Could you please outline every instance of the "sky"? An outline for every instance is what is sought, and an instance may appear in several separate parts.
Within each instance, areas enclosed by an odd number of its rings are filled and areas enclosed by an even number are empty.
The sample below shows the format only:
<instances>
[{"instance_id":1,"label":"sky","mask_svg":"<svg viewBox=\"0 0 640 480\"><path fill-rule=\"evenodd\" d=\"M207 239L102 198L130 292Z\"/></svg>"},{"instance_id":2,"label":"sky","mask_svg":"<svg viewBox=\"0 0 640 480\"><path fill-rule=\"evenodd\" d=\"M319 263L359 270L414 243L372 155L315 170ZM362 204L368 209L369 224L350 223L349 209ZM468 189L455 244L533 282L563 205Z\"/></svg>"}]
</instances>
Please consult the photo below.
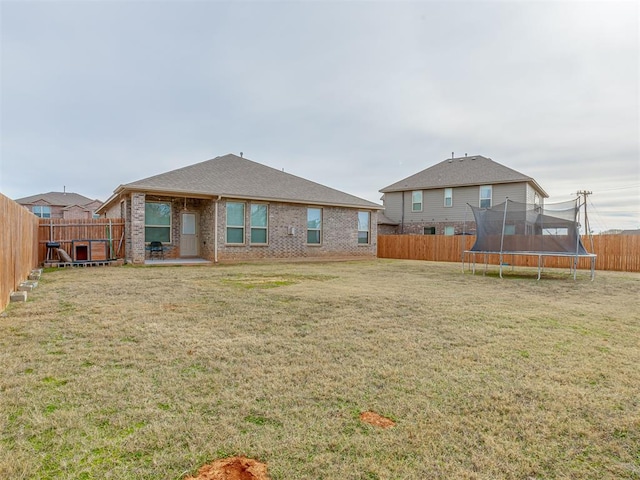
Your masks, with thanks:
<instances>
[{"instance_id":1,"label":"sky","mask_svg":"<svg viewBox=\"0 0 640 480\"><path fill-rule=\"evenodd\" d=\"M587 205L593 231L640 228L640 15L637 1L316 1L254 1L0 0L0 193L13 199L53 191L69 191L105 201L122 184L231 153L381 204L379 189L455 155L483 155L535 179L549 195L546 203L572 199L579 190L591 191Z\"/></svg>"}]
</instances>

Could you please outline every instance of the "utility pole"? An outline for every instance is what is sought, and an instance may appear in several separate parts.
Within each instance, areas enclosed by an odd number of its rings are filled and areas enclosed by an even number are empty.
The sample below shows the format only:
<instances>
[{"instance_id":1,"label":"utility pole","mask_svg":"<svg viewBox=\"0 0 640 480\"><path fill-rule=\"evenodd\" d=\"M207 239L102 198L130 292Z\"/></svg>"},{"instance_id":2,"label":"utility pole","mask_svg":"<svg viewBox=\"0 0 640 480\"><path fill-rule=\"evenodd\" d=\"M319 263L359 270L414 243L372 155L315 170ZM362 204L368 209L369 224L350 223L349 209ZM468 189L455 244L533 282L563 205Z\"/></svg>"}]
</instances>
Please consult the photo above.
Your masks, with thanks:
<instances>
[{"instance_id":1,"label":"utility pole","mask_svg":"<svg viewBox=\"0 0 640 480\"><path fill-rule=\"evenodd\" d=\"M592 191L580 190L577 193L578 196L583 195L584 213L585 234L589 236L590 240L591 252L593 252L593 239L591 235L590 228L588 220L587 211L587 196L592 194Z\"/></svg>"}]
</instances>

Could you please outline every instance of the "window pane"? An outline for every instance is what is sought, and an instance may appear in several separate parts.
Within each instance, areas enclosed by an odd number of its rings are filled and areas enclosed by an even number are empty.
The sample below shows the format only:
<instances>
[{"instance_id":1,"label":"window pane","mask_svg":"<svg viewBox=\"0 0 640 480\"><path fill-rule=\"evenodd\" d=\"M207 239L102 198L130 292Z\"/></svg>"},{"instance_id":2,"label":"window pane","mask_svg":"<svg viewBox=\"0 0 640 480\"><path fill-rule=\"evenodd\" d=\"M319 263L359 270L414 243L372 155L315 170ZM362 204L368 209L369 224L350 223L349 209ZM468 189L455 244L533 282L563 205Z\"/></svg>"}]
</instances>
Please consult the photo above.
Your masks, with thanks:
<instances>
[{"instance_id":1,"label":"window pane","mask_svg":"<svg viewBox=\"0 0 640 480\"><path fill-rule=\"evenodd\" d=\"M155 225L153 226L165 225L169 226L171 223L171 208L169 203L153 202L145 202L145 225Z\"/></svg>"},{"instance_id":2,"label":"window pane","mask_svg":"<svg viewBox=\"0 0 640 480\"><path fill-rule=\"evenodd\" d=\"M415 191L413 192L412 193L412 211L421 211L422 209L423 198L422 191Z\"/></svg>"},{"instance_id":3,"label":"window pane","mask_svg":"<svg viewBox=\"0 0 640 480\"><path fill-rule=\"evenodd\" d=\"M258 227L267 227L267 205L255 204L251 204L251 226Z\"/></svg>"},{"instance_id":4,"label":"window pane","mask_svg":"<svg viewBox=\"0 0 640 480\"><path fill-rule=\"evenodd\" d=\"M227 226L244 226L244 203L228 202L226 206L227 214Z\"/></svg>"},{"instance_id":5,"label":"window pane","mask_svg":"<svg viewBox=\"0 0 640 480\"><path fill-rule=\"evenodd\" d=\"M480 189L480 207L483 208L491 208L492 188L492 186L481 186Z\"/></svg>"},{"instance_id":6,"label":"window pane","mask_svg":"<svg viewBox=\"0 0 640 480\"><path fill-rule=\"evenodd\" d=\"M359 231L358 234L358 243L361 244L368 244L369 242L369 232L367 231Z\"/></svg>"},{"instance_id":7,"label":"window pane","mask_svg":"<svg viewBox=\"0 0 640 480\"><path fill-rule=\"evenodd\" d=\"M307 233L307 243L312 244L320 244L320 231L318 230L308 230Z\"/></svg>"},{"instance_id":8,"label":"window pane","mask_svg":"<svg viewBox=\"0 0 640 480\"><path fill-rule=\"evenodd\" d=\"M229 227L227 230L227 236L226 243L237 243L239 244L244 242L244 228L236 228Z\"/></svg>"},{"instance_id":9,"label":"window pane","mask_svg":"<svg viewBox=\"0 0 640 480\"><path fill-rule=\"evenodd\" d=\"M455 231L455 230L453 226L445 226L444 229L444 234L447 235L454 235Z\"/></svg>"},{"instance_id":10,"label":"window pane","mask_svg":"<svg viewBox=\"0 0 640 480\"><path fill-rule=\"evenodd\" d=\"M267 242L267 230L262 228L255 228L251 229L251 243L260 244L266 244Z\"/></svg>"},{"instance_id":11,"label":"window pane","mask_svg":"<svg viewBox=\"0 0 640 480\"><path fill-rule=\"evenodd\" d=\"M316 229L321 229L321 217L322 219L321 209L315 208L307 208L307 228Z\"/></svg>"},{"instance_id":12,"label":"window pane","mask_svg":"<svg viewBox=\"0 0 640 480\"><path fill-rule=\"evenodd\" d=\"M358 230L361 231L369 231L369 220L370 216L369 212L358 212Z\"/></svg>"},{"instance_id":13,"label":"window pane","mask_svg":"<svg viewBox=\"0 0 640 480\"><path fill-rule=\"evenodd\" d=\"M158 241L165 243L170 243L170 227L145 227L145 242Z\"/></svg>"},{"instance_id":14,"label":"window pane","mask_svg":"<svg viewBox=\"0 0 640 480\"><path fill-rule=\"evenodd\" d=\"M505 225L504 228L504 234L507 235L515 235L516 227L515 225Z\"/></svg>"},{"instance_id":15,"label":"window pane","mask_svg":"<svg viewBox=\"0 0 640 480\"><path fill-rule=\"evenodd\" d=\"M444 193L444 206L447 207L451 207L452 205L452 188L445 188Z\"/></svg>"}]
</instances>

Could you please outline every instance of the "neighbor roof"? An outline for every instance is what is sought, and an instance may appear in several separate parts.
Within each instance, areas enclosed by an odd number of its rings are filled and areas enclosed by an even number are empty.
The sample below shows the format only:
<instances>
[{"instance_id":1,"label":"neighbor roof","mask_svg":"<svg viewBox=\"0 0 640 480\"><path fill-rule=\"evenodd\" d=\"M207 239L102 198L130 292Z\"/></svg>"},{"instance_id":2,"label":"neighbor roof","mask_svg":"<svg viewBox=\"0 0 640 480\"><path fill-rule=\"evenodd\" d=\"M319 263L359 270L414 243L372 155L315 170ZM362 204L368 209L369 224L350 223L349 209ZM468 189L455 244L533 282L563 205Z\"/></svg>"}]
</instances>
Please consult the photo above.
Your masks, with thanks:
<instances>
[{"instance_id":1,"label":"neighbor roof","mask_svg":"<svg viewBox=\"0 0 640 480\"><path fill-rule=\"evenodd\" d=\"M136 181L119 186L114 192L115 195L129 191L139 191L151 193L174 195L192 195L277 201L374 209L382 209L380 205L299 177L232 154L228 154L213 159Z\"/></svg>"},{"instance_id":2,"label":"neighbor roof","mask_svg":"<svg viewBox=\"0 0 640 480\"><path fill-rule=\"evenodd\" d=\"M507 183L529 182L545 197L549 197L546 193L537 183L534 179L483 156L475 155L448 159L388 186L379 191L383 193L412 190L423 190L450 187Z\"/></svg>"},{"instance_id":3,"label":"neighbor roof","mask_svg":"<svg viewBox=\"0 0 640 480\"><path fill-rule=\"evenodd\" d=\"M92 202L97 201L79 194L70 192L49 192L47 193L43 193L17 199L15 201L20 204L26 205L35 203L39 201L43 201L54 206L66 206L77 205L82 206Z\"/></svg>"}]
</instances>

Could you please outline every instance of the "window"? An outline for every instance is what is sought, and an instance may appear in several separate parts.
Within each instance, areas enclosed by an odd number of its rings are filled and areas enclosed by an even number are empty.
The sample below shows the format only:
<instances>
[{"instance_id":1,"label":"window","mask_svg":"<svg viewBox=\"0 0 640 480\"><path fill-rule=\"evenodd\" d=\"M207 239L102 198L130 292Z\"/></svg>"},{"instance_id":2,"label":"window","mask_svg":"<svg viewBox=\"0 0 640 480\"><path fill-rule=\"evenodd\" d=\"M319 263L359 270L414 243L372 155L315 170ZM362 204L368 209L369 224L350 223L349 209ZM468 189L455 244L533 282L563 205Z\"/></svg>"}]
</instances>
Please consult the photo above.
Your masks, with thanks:
<instances>
[{"instance_id":1,"label":"window","mask_svg":"<svg viewBox=\"0 0 640 480\"><path fill-rule=\"evenodd\" d=\"M445 226L444 229L444 235L446 235L451 236L455 234L455 227L453 226Z\"/></svg>"},{"instance_id":2,"label":"window","mask_svg":"<svg viewBox=\"0 0 640 480\"><path fill-rule=\"evenodd\" d=\"M436 233L436 227L424 227L423 231L424 235L435 235Z\"/></svg>"},{"instance_id":3,"label":"window","mask_svg":"<svg viewBox=\"0 0 640 480\"><path fill-rule=\"evenodd\" d=\"M250 219L251 223L250 240L250 244L267 244L268 234L268 206L265 204L251 204L251 210Z\"/></svg>"},{"instance_id":4,"label":"window","mask_svg":"<svg viewBox=\"0 0 640 480\"><path fill-rule=\"evenodd\" d=\"M358 212L358 244L369 244L370 232L370 212Z\"/></svg>"},{"instance_id":5,"label":"window","mask_svg":"<svg viewBox=\"0 0 640 480\"><path fill-rule=\"evenodd\" d=\"M505 225L504 228L504 235L515 235L516 231L516 225L510 224L512 225Z\"/></svg>"},{"instance_id":6,"label":"window","mask_svg":"<svg viewBox=\"0 0 640 480\"><path fill-rule=\"evenodd\" d=\"M170 203L162 202L145 202L145 242L159 241L165 243L171 243L171 207Z\"/></svg>"},{"instance_id":7,"label":"window","mask_svg":"<svg viewBox=\"0 0 640 480\"><path fill-rule=\"evenodd\" d=\"M545 228L542 230L542 234L545 235L564 236L568 235L568 228L562 227L548 227L550 228Z\"/></svg>"},{"instance_id":8,"label":"window","mask_svg":"<svg viewBox=\"0 0 640 480\"><path fill-rule=\"evenodd\" d=\"M51 211L50 206L33 206L32 209L32 213L41 218L51 218Z\"/></svg>"},{"instance_id":9,"label":"window","mask_svg":"<svg viewBox=\"0 0 640 480\"><path fill-rule=\"evenodd\" d=\"M307 244L321 244L322 234L322 209L318 208L307 208Z\"/></svg>"},{"instance_id":10,"label":"window","mask_svg":"<svg viewBox=\"0 0 640 480\"><path fill-rule=\"evenodd\" d=\"M491 208L492 204L492 186L491 185L487 186L480 186L480 208Z\"/></svg>"},{"instance_id":11,"label":"window","mask_svg":"<svg viewBox=\"0 0 640 480\"><path fill-rule=\"evenodd\" d=\"M238 202L226 202L226 243L233 244L244 244L245 215L245 204Z\"/></svg>"},{"instance_id":12,"label":"window","mask_svg":"<svg viewBox=\"0 0 640 480\"><path fill-rule=\"evenodd\" d=\"M418 212L422 211L423 207L423 192L421 191L413 191L412 194L412 211L414 212Z\"/></svg>"},{"instance_id":13,"label":"window","mask_svg":"<svg viewBox=\"0 0 640 480\"><path fill-rule=\"evenodd\" d=\"M452 207L453 205L453 195L452 188L445 188L444 191L444 207Z\"/></svg>"}]
</instances>

